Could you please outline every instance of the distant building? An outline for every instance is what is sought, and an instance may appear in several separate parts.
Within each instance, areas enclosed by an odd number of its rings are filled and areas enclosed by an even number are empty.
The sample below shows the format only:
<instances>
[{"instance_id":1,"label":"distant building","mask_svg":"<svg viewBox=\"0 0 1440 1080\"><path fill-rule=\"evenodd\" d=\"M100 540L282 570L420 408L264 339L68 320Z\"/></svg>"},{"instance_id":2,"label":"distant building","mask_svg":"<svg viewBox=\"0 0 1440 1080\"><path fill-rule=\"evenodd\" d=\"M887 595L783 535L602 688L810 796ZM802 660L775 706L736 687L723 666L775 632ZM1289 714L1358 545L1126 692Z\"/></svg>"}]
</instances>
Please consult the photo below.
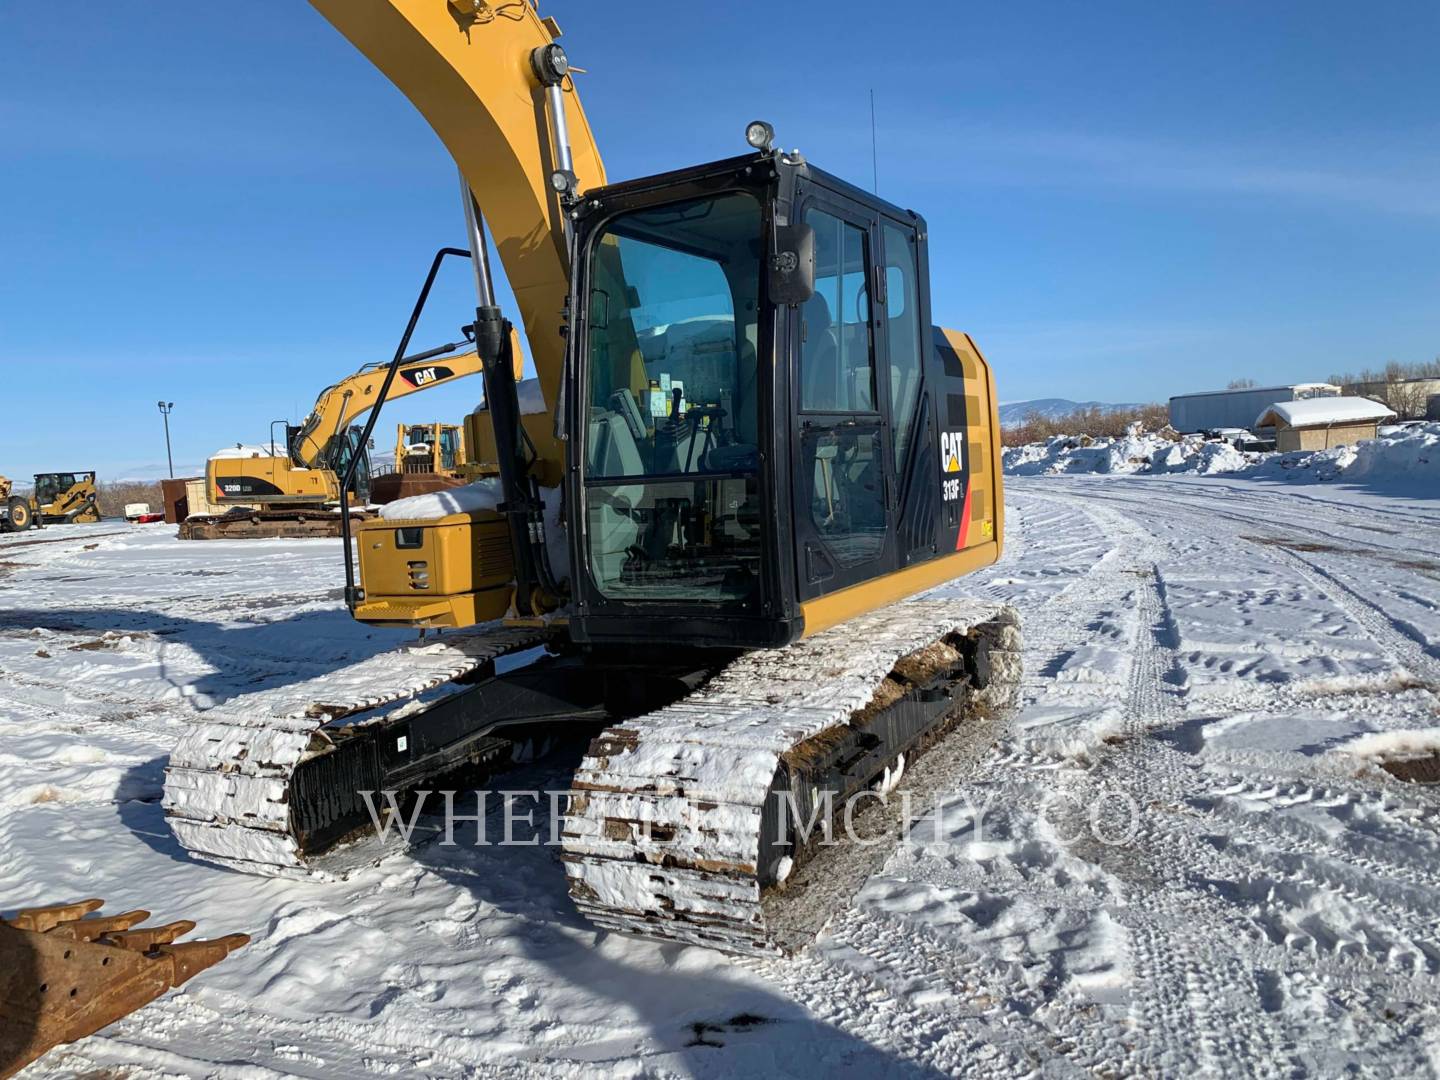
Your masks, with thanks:
<instances>
[{"instance_id":1,"label":"distant building","mask_svg":"<svg viewBox=\"0 0 1440 1080\"><path fill-rule=\"evenodd\" d=\"M1395 417L1395 412L1384 405L1363 397L1329 397L1276 403L1266 408L1254 421L1257 426L1274 428L1277 450L1283 452L1326 449L1376 437L1379 422Z\"/></svg>"},{"instance_id":2,"label":"distant building","mask_svg":"<svg viewBox=\"0 0 1440 1080\"><path fill-rule=\"evenodd\" d=\"M1401 419L1421 419L1427 415L1427 402L1430 397L1440 394L1440 378L1408 378L1403 379L1371 381L1348 384L1344 387L1344 394L1360 396L1384 403L1395 411Z\"/></svg>"},{"instance_id":3,"label":"distant building","mask_svg":"<svg viewBox=\"0 0 1440 1080\"><path fill-rule=\"evenodd\" d=\"M1247 388L1178 395L1169 399L1170 426L1182 434L1230 429L1255 430L1256 435L1268 435L1270 431L1258 431L1253 428L1256 416L1270 405L1281 402L1340 396L1341 387L1326 383L1304 383L1258 388Z\"/></svg>"}]
</instances>

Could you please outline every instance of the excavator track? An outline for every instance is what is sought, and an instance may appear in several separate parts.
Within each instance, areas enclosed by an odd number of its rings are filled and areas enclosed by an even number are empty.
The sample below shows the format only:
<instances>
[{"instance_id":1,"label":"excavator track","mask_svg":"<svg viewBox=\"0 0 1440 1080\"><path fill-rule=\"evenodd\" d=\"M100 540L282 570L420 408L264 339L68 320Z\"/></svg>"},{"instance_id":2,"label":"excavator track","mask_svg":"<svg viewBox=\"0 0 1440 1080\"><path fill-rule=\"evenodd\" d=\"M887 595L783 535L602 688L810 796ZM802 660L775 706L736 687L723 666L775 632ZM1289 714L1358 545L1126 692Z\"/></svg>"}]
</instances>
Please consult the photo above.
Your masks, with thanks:
<instances>
[{"instance_id":1,"label":"excavator track","mask_svg":"<svg viewBox=\"0 0 1440 1080\"><path fill-rule=\"evenodd\" d=\"M782 802L802 822L816 821L823 789L845 797L879 782L885 786L956 724L978 714L995 714L1011 706L1019 688L1020 638L1017 613L1007 606L985 602L914 600L880 610L783 649L746 654L682 702L607 730L594 740L574 780L563 834L565 863L572 897L582 912L603 928L747 954L787 953L802 946L818 925L787 917L786 908L801 900L802 863L818 854L812 869L826 866L818 829L807 844L781 821Z\"/></svg>"},{"instance_id":2,"label":"excavator track","mask_svg":"<svg viewBox=\"0 0 1440 1080\"><path fill-rule=\"evenodd\" d=\"M174 835L194 857L251 873L280 876L338 876L357 858L372 861L388 850L373 842L332 853L336 841L370 821L356 793L358 771L349 747L358 747L365 766L374 751L362 744L363 736L417 710L412 702L425 693L457 680L493 674L495 660L545 644L553 635L546 629L496 628L410 644L306 682L240 696L212 710L177 742L167 769L162 803ZM473 761L506 748L500 739L462 745ZM400 748L412 754L421 750L400 739Z\"/></svg>"},{"instance_id":3,"label":"excavator track","mask_svg":"<svg viewBox=\"0 0 1440 1080\"><path fill-rule=\"evenodd\" d=\"M308 510L274 509L190 517L180 523L176 537L181 540L334 538L342 536L342 524L340 514L319 507ZM352 522L358 523L374 515L362 511L351 513Z\"/></svg>"}]
</instances>

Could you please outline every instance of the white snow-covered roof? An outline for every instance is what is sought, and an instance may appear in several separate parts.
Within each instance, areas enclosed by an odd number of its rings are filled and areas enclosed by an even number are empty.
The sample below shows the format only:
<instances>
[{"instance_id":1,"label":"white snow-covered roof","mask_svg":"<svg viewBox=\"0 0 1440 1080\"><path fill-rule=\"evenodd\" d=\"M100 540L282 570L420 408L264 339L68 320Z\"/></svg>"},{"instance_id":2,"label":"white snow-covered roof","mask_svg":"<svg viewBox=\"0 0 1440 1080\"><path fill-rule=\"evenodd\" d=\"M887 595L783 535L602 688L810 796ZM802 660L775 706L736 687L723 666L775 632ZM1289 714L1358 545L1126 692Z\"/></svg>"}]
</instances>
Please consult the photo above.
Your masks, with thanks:
<instances>
[{"instance_id":1,"label":"white snow-covered roof","mask_svg":"<svg viewBox=\"0 0 1440 1080\"><path fill-rule=\"evenodd\" d=\"M1342 387L1328 383L1297 383L1264 387L1240 387L1214 391L1196 392L1171 396L1170 401L1194 398L1231 396L1248 394L1281 393L1285 392L1306 393L1317 391L1334 391L1337 396Z\"/></svg>"},{"instance_id":2,"label":"white snow-covered roof","mask_svg":"<svg viewBox=\"0 0 1440 1080\"><path fill-rule=\"evenodd\" d=\"M1384 420L1396 416L1394 412L1385 405L1367 398L1341 396L1278 402L1267 407L1256 420L1256 426L1270 426L1280 423L1293 428L1299 428L1334 424Z\"/></svg>"},{"instance_id":3,"label":"white snow-covered roof","mask_svg":"<svg viewBox=\"0 0 1440 1080\"><path fill-rule=\"evenodd\" d=\"M286 456L284 450L277 445L273 454L269 446L253 446L237 444L232 447L223 448L210 455L211 459L265 458Z\"/></svg>"}]
</instances>

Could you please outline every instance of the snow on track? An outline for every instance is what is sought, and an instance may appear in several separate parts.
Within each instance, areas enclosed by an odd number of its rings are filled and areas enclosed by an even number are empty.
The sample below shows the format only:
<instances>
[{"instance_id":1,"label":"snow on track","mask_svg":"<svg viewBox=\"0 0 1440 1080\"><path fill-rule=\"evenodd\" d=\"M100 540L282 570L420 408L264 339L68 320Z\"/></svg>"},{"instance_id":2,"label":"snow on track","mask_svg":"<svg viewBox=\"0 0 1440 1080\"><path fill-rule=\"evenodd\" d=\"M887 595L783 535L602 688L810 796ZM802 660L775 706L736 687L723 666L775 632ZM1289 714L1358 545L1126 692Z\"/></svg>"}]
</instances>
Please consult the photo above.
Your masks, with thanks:
<instances>
[{"instance_id":1,"label":"snow on track","mask_svg":"<svg viewBox=\"0 0 1440 1080\"><path fill-rule=\"evenodd\" d=\"M431 842L332 885L246 877L187 860L166 829L158 802L162 763L188 720L236 695L305 679L388 648L402 637L352 624L338 603L338 541L174 542L169 529L73 528L73 541L0 550L0 910L90 895L200 922L199 933L251 932L254 943L168 998L32 1068L34 1077L111 1070L128 1075L363 1076L377 1074L574 1076L889 1075L1435 1075L1440 1062L1440 800L1436 789L1404 784L1346 749L1360 737L1440 728L1440 501L1398 494L1193 477L1064 476L1010 479L1006 559L935 593L1013 603L1023 614L1026 653L1022 708L988 740L954 757L952 785L814 945L792 960L743 960L599 933L575 915L555 848L472 846L473 826L454 848ZM513 789L563 788L580 752L573 746L506 779Z\"/></svg>"}]
</instances>

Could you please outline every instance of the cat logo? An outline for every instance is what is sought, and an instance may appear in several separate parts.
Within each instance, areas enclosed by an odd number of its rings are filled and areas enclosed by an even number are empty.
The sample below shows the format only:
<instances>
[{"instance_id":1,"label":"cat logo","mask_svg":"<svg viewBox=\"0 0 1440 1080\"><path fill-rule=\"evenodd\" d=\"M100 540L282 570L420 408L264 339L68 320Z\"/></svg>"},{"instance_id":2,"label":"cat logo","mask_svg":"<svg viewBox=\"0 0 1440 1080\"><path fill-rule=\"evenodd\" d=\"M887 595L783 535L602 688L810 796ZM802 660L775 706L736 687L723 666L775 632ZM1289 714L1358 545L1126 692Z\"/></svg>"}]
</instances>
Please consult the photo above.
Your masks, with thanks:
<instances>
[{"instance_id":1,"label":"cat logo","mask_svg":"<svg viewBox=\"0 0 1440 1080\"><path fill-rule=\"evenodd\" d=\"M963 432L942 432L941 445L943 468L944 473L958 473L964 471L965 442Z\"/></svg>"},{"instance_id":2,"label":"cat logo","mask_svg":"<svg viewBox=\"0 0 1440 1080\"><path fill-rule=\"evenodd\" d=\"M413 370L400 371L400 376L414 388L419 389L453 377L455 373L452 368L442 365L435 365Z\"/></svg>"}]
</instances>

